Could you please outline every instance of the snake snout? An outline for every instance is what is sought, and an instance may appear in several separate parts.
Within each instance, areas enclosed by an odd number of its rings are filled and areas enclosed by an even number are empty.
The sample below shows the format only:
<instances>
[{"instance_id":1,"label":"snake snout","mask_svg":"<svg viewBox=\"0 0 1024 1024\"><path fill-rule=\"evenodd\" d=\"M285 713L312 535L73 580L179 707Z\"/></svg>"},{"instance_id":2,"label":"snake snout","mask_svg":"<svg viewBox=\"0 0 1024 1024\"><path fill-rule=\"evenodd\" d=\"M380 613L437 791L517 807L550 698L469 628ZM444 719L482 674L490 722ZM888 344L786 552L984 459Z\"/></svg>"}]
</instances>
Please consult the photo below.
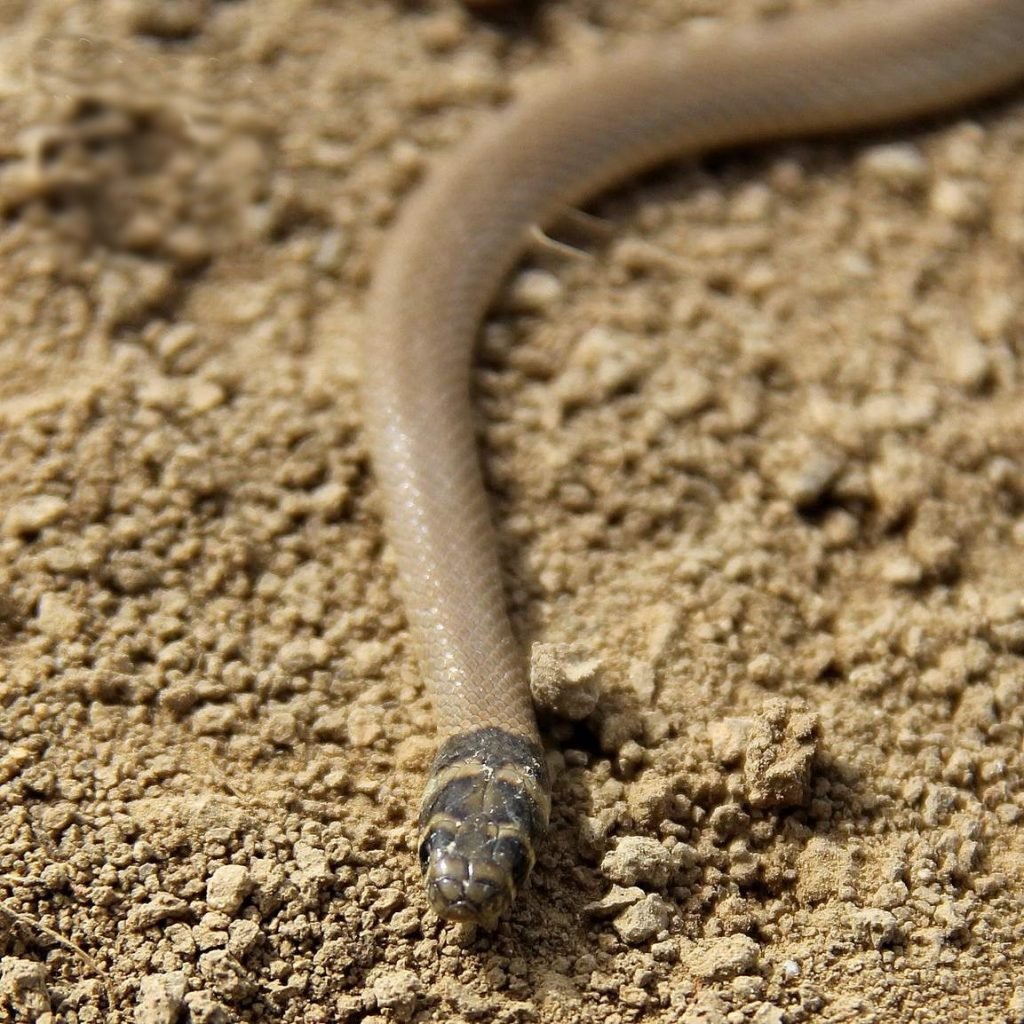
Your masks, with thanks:
<instances>
[{"instance_id":1,"label":"snake snout","mask_svg":"<svg viewBox=\"0 0 1024 1024\"><path fill-rule=\"evenodd\" d=\"M421 842L420 853L430 905L439 916L449 921L474 922L492 928L510 906L529 873L533 862L530 844L509 825L499 826L482 815L474 815L458 823L449 821L429 829Z\"/></svg>"}]
</instances>

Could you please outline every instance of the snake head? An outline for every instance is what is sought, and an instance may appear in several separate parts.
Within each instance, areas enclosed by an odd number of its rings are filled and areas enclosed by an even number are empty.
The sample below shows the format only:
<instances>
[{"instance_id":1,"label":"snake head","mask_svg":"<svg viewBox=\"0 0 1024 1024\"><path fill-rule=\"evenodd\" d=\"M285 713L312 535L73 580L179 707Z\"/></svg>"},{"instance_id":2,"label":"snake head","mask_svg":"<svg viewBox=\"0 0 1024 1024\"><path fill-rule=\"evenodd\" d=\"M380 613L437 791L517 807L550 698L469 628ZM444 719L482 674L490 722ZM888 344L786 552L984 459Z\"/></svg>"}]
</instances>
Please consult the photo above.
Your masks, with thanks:
<instances>
[{"instance_id":1,"label":"snake head","mask_svg":"<svg viewBox=\"0 0 1024 1024\"><path fill-rule=\"evenodd\" d=\"M438 752L424 797L420 818L421 831L419 851L430 906L443 920L478 923L491 929L509 908L528 877L535 860L534 845L547 827L550 805L546 767L538 745L522 737L491 727L451 738Z\"/></svg>"},{"instance_id":2,"label":"snake head","mask_svg":"<svg viewBox=\"0 0 1024 1024\"><path fill-rule=\"evenodd\" d=\"M449 921L478 923L492 929L511 905L533 866L534 856L529 838L510 822L497 823L485 814L473 814L459 822L448 816L435 816L421 839L420 856L430 906L439 916Z\"/></svg>"}]
</instances>

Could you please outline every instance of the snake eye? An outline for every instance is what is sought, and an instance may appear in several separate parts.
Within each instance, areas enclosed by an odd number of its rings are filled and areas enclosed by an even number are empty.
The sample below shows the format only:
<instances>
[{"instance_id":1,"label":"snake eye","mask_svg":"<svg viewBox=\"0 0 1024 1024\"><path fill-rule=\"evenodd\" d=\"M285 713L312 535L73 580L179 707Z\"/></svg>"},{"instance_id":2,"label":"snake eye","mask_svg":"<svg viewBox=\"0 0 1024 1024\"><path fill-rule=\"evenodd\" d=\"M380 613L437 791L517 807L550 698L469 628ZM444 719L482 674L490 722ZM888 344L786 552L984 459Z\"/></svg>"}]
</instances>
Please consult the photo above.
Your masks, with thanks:
<instances>
[{"instance_id":1,"label":"snake eye","mask_svg":"<svg viewBox=\"0 0 1024 1024\"><path fill-rule=\"evenodd\" d=\"M433 851L446 849L455 842L455 832L448 828L436 824L425 832L419 846L418 853L421 869L425 872L432 856Z\"/></svg>"}]
</instances>

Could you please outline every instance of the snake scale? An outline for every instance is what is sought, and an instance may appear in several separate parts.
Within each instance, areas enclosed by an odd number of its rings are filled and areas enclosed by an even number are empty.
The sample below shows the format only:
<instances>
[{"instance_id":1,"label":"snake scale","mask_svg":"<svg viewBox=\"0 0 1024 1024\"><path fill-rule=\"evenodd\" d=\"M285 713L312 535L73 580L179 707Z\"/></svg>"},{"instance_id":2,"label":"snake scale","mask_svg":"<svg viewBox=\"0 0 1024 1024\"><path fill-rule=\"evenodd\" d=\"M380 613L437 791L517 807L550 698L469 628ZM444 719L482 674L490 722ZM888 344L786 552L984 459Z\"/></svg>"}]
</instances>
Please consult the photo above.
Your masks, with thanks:
<instances>
[{"instance_id":1,"label":"snake scale","mask_svg":"<svg viewBox=\"0 0 1024 1024\"><path fill-rule=\"evenodd\" d=\"M366 431L417 655L436 714L440 745L422 801L420 851L430 905L444 919L493 925L510 906L534 863L534 849L549 821L550 785L521 654L507 616L495 539L475 446L469 386L474 339L489 302L525 247L532 227L548 225L559 213L660 160L754 141L841 132L904 120L974 100L1024 79L1024 0L847 0L846 5L759 23L643 41L554 77L549 83L488 118L467 143L439 164L402 210L383 247L370 292L363 352L363 394Z\"/></svg>"}]
</instances>

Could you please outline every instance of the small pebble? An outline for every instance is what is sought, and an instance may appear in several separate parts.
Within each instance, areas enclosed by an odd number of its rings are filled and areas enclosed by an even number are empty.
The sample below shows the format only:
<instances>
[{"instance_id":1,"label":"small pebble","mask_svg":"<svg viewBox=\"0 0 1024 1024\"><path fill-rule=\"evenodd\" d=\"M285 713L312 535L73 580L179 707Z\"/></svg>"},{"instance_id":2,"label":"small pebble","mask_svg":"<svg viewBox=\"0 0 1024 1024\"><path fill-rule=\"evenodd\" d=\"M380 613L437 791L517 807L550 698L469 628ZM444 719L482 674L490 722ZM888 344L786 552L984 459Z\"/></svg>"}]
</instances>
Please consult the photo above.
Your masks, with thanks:
<instances>
[{"instance_id":1,"label":"small pebble","mask_svg":"<svg viewBox=\"0 0 1024 1024\"><path fill-rule=\"evenodd\" d=\"M952 179L944 179L936 183L931 193L930 204L933 211L949 221L959 225L969 225L978 221L984 215L986 204L978 189L972 189L968 183Z\"/></svg>"},{"instance_id":2,"label":"small pebble","mask_svg":"<svg viewBox=\"0 0 1024 1024\"><path fill-rule=\"evenodd\" d=\"M12 1006L17 1020L22 1013L25 1020L34 1021L51 1012L51 1003L44 965L36 961L18 958L13 956L4 956L0 962L0 1007Z\"/></svg>"},{"instance_id":3,"label":"small pebble","mask_svg":"<svg viewBox=\"0 0 1024 1024\"><path fill-rule=\"evenodd\" d=\"M536 269L522 271L514 278L507 295L507 301L512 308L526 312L541 312L547 309L561 296L563 289L561 281L551 272Z\"/></svg>"},{"instance_id":4,"label":"small pebble","mask_svg":"<svg viewBox=\"0 0 1024 1024\"><path fill-rule=\"evenodd\" d=\"M300 673L305 672L314 667L321 666L329 660L329 648L325 641L319 638L298 639L285 643L278 653L278 662L285 671L292 673Z\"/></svg>"},{"instance_id":5,"label":"small pebble","mask_svg":"<svg viewBox=\"0 0 1024 1024\"><path fill-rule=\"evenodd\" d=\"M856 935L868 946L877 949L893 944L899 938L899 927L897 919L891 912L876 908L864 908L853 913L852 918L853 927Z\"/></svg>"},{"instance_id":6,"label":"small pebble","mask_svg":"<svg viewBox=\"0 0 1024 1024\"><path fill-rule=\"evenodd\" d=\"M637 886L625 887L617 885L613 885L609 892L599 900L587 904L584 908L584 912L591 917L598 918L612 917L619 914L624 910L644 899L647 894Z\"/></svg>"},{"instance_id":7,"label":"small pebble","mask_svg":"<svg viewBox=\"0 0 1024 1024\"><path fill-rule=\"evenodd\" d=\"M67 508L67 502L58 496L40 495L19 502L10 507L3 521L3 531L6 536L22 536L35 533L57 522L64 514Z\"/></svg>"},{"instance_id":8,"label":"small pebble","mask_svg":"<svg viewBox=\"0 0 1024 1024\"><path fill-rule=\"evenodd\" d=\"M260 926L254 921L243 919L232 921L228 928L229 939L227 950L238 960L244 959L255 947L261 936Z\"/></svg>"},{"instance_id":9,"label":"small pebble","mask_svg":"<svg viewBox=\"0 0 1024 1024\"><path fill-rule=\"evenodd\" d=\"M383 727L379 717L379 711L370 708L355 706L349 710L347 720L347 734L349 743L353 746L359 748L366 748L371 746L383 737L384 733Z\"/></svg>"},{"instance_id":10,"label":"small pebble","mask_svg":"<svg viewBox=\"0 0 1024 1024\"><path fill-rule=\"evenodd\" d=\"M708 737L710 741L713 755L720 764L727 766L738 763L742 759L753 724L752 717L732 717L713 722L708 727Z\"/></svg>"},{"instance_id":11,"label":"small pebble","mask_svg":"<svg viewBox=\"0 0 1024 1024\"><path fill-rule=\"evenodd\" d=\"M422 986L416 974L411 971L399 968L392 968L383 972L374 979L371 988L379 1008L388 1012L398 1021L408 1021L413 1015Z\"/></svg>"},{"instance_id":12,"label":"small pebble","mask_svg":"<svg viewBox=\"0 0 1024 1024\"><path fill-rule=\"evenodd\" d=\"M614 850L605 855L601 865L602 873L612 881L624 886L638 885L656 888L661 888L667 885L672 865L671 853L655 839L642 836L626 836L619 840Z\"/></svg>"},{"instance_id":13,"label":"small pebble","mask_svg":"<svg viewBox=\"0 0 1024 1024\"><path fill-rule=\"evenodd\" d=\"M81 627L82 617L62 596L51 592L43 594L38 601L37 622L42 632L54 639L70 640L77 635Z\"/></svg>"},{"instance_id":14,"label":"small pebble","mask_svg":"<svg viewBox=\"0 0 1024 1024\"><path fill-rule=\"evenodd\" d=\"M536 704L541 708L563 718L573 721L583 720L595 710L600 695L601 663L583 644L555 643L536 643L531 650L530 687Z\"/></svg>"},{"instance_id":15,"label":"small pebble","mask_svg":"<svg viewBox=\"0 0 1024 1024\"><path fill-rule=\"evenodd\" d=\"M656 894L650 894L622 912L613 922L613 926L622 941L630 945L638 945L653 939L667 928L671 917L671 908L665 900Z\"/></svg>"},{"instance_id":16,"label":"small pebble","mask_svg":"<svg viewBox=\"0 0 1024 1024\"><path fill-rule=\"evenodd\" d=\"M972 394L982 389L989 380L992 369L992 360L989 351L972 332L945 330L934 341L945 362L949 375L953 382Z\"/></svg>"},{"instance_id":17,"label":"small pebble","mask_svg":"<svg viewBox=\"0 0 1024 1024\"><path fill-rule=\"evenodd\" d=\"M187 989L187 981L184 973L180 971L174 971L163 974L148 975L142 978L139 988L139 997L135 1010L135 1019L138 1024L175 1024L179 1021Z\"/></svg>"},{"instance_id":18,"label":"small pebble","mask_svg":"<svg viewBox=\"0 0 1024 1024\"><path fill-rule=\"evenodd\" d=\"M757 973L760 956L760 948L756 942L748 936L741 934L736 934L711 941L693 965L693 972L697 977L707 980L718 980Z\"/></svg>"},{"instance_id":19,"label":"small pebble","mask_svg":"<svg viewBox=\"0 0 1024 1024\"><path fill-rule=\"evenodd\" d=\"M804 804L807 798L812 765L820 744L820 727L818 718L799 703L774 699L767 702L760 714L755 717L750 732L744 760L744 781L747 788L747 800L755 809Z\"/></svg>"},{"instance_id":20,"label":"small pebble","mask_svg":"<svg viewBox=\"0 0 1024 1024\"><path fill-rule=\"evenodd\" d=\"M928 163L918 147L909 143L893 143L869 148L859 162L860 169L871 177L895 190L900 190L919 185L927 178L929 167Z\"/></svg>"},{"instance_id":21,"label":"small pebble","mask_svg":"<svg viewBox=\"0 0 1024 1024\"><path fill-rule=\"evenodd\" d=\"M209 877L207 885L207 903L212 909L221 911L229 915L234 914L252 890L253 881L248 869L240 865L229 864L220 867Z\"/></svg>"}]
</instances>

